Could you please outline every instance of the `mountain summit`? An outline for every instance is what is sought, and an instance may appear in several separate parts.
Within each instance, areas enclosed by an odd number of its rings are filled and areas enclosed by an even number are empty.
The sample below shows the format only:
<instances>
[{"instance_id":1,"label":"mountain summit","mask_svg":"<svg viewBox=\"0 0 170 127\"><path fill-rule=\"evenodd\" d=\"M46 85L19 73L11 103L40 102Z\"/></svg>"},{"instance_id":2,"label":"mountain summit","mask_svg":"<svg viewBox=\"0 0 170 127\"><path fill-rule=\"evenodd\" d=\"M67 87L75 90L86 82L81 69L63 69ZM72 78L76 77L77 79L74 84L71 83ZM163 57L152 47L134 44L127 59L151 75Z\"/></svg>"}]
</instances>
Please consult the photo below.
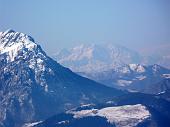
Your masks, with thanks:
<instances>
[{"instance_id":1,"label":"mountain summit","mask_svg":"<svg viewBox=\"0 0 170 127\"><path fill-rule=\"evenodd\" d=\"M10 29L4 32L1 32L0 37L1 38L0 43L0 54L4 54L6 53L8 57L7 58L8 62L10 62L14 61L15 58L21 50L25 51L26 53L26 50L31 51L33 51L37 46L37 44L35 43L33 38L27 35L22 33L16 32L14 30Z\"/></svg>"},{"instance_id":2,"label":"mountain summit","mask_svg":"<svg viewBox=\"0 0 170 127\"><path fill-rule=\"evenodd\" d=\"M46 54L37 43L35 43L33 38L25 34L17 32L13 30L9 30L0 33L0 126L5 127L16 127L20 126L26 122L30 122L36 120L41 120L55 114L82 104L93 103L98 103L110 100L112 98L119 95L124 94L122 91L117 90L106 87L93 81L83 77L79 76L71 71L67 68L65 68L49 57Z\"/></svg>"}]
</instances>

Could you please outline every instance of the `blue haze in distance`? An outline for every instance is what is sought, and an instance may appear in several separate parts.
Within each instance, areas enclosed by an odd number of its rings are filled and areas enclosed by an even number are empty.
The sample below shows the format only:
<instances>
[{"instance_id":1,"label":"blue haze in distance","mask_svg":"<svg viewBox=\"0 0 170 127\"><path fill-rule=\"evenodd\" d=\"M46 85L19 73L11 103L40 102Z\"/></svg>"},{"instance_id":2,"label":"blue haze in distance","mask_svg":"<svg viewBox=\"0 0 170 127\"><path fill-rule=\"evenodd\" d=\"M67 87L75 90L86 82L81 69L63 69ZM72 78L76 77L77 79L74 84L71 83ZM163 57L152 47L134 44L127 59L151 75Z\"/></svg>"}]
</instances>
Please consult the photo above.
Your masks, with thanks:
<instances>
[{"instance_id":1,"label":"blue haze in distance","mask_svg":"<svg viewBox=\"0 0 170 127\"><path fill-rule=\"evenodd\" d=\"M102 43L106 42L113 43L117 43L128 47L135 48L153 46L170 43L170 0L0 0L0 31L3 31L9 28L22 32L26 33L34 37L37 42L50 54L54 53L55 51L59 49L71 47L77 45L81 43L87 44L92 43Z\"/></svg>"}]
</instances>

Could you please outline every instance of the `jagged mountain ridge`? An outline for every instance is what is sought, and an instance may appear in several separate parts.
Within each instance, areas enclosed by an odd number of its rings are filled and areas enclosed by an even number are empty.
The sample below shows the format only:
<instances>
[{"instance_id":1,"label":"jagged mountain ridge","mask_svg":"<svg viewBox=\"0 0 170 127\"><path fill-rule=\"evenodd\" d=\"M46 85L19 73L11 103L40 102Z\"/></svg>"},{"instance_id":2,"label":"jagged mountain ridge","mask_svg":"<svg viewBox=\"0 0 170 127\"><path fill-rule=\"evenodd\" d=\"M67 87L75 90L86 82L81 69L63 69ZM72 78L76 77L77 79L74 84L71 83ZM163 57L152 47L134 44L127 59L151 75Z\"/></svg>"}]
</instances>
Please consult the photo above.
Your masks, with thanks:
<instances>
[{"instance_id":1,"label":"jagged mountain ridge","mask_svg":"<svg viewBox=\"0 0 170 127\"><path fill-rule=\"evenodd\" d=\"M33 38L25 34L17 32L13 30L9 30L0 33L0 126L5 127L17 127L22 125L23 123L32 121L33 120L37 120L44 119L48 117L57 113L81 104L89 103L97 103L101 102L106 101L114 97L125 93L118 90L108 88L102 85L90 80L77 75L71 71L67 68L63 67L55 61L46 55L39 45L35 43Z\"/></svg>"}]
</instances>

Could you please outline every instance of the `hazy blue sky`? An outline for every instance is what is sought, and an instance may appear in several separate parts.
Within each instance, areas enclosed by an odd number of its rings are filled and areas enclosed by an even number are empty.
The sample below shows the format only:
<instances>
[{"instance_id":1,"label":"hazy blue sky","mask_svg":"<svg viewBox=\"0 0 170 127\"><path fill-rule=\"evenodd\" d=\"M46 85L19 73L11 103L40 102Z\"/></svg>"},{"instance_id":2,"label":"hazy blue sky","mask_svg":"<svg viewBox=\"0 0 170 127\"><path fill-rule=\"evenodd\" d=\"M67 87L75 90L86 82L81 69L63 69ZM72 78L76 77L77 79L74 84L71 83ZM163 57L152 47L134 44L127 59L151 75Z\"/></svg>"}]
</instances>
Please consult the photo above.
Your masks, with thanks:
<instances>
[{"instance_id":1,"label":"hazy blue sky","mask_svg":"<svg viewBox=\"0 0 170 127\"><path fill-rule=\"evenodd\" d=\"M65 48L76 45L80 43L101 43L108 42L121 44L127 46L131 46L136 47L143 46L147 47L151 45L166 44L170 44L170 0L0 0L0 31L3 31L9 28L22 32L26 33L34 37L37 42L49 53L54 53L58 49Z\"/></svg>"}]
</instances>

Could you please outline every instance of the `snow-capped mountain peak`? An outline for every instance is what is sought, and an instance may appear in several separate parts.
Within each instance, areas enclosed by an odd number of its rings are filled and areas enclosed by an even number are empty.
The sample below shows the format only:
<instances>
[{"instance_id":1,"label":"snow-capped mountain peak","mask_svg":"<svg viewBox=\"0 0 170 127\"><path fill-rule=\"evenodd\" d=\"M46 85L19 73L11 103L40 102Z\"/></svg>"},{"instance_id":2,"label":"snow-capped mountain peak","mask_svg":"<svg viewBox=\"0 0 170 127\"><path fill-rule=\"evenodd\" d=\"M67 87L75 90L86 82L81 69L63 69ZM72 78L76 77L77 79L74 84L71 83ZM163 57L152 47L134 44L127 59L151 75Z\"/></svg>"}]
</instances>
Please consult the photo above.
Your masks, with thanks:
<instances>
[{"instance_id":1,"label":"snow-capped mountain peak","mask_svg":"<svg viewBox=\"0 0 170 127\"><path fill-rule=\"evenodd\" d=\"M16 32L14 30L10 29L4 32L1 32L0 37L0 54L6 54L7 56L7 61L10 62L14 61L15 57L17 56L21 49L22 50L30 50L28 51L32 50L37 47L37 44L35 43L33 38L27 35L22 33Z\"/></svg>"},{"instance_id":2,"label":"snow-capped mountain peak","mask_svg":"<svg viewBox=\"0 0 170 127\"><path fill-rule=\"evenodd\" d=\"M82 45L77 46L67 50L67 49L61 51L54 55L54 58L61 64L71 69L75 72L85 72L104 71L113 68L123 65L131 63L140 63L140 57L138 53L129 49L128 49L125 47L114 44L92 44L86 45L82 44Z\"/></svg>"},{"instance_id":3,"label":"snow-capped mountain peak","mask_svg":"<svg viewBox=\"0 0 170 127\"><path fill-rule=\"evenodd\" d=\"M25 67L32 70L34 72L35 76L36 82L42 86L46 92L48 91L48 87L46 81L43 77L38 75L43 75L45 72L46 71L50 73L52 73L52 72L51 68L47 67L47 65L46 60L48 59L46 54L45 53L38 44L35 43L33 38L30 36L26 34L18 32L13 31L15 30L10 29L0 33L0 53L1 57L3 56L4 61L5 59L6 64L13 62L17 63L18 64L22 63L25 64ZM5 66L4 71L6 72L9 70Z\"/></svg>"}]
</instances>

